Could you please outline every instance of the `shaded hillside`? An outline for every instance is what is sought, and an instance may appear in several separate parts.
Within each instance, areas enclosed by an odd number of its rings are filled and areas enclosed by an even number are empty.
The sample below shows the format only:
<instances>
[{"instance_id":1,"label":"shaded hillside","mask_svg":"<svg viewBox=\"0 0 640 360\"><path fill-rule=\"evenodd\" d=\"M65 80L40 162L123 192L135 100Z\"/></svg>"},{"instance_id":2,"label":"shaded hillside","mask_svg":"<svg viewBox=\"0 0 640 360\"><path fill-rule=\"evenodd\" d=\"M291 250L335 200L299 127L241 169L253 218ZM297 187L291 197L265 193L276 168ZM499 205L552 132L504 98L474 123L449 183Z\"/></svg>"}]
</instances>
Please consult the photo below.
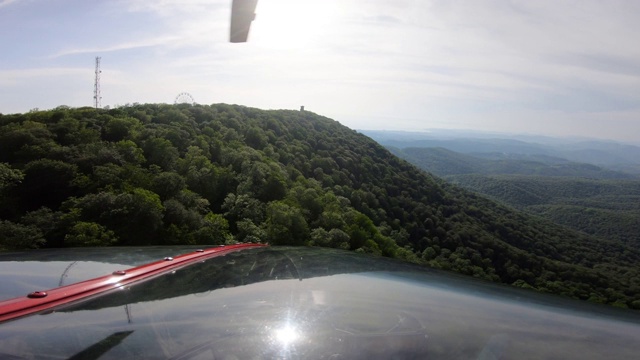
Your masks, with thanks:
<instances>
[{"instance_id":1,"label":"shaded hillside","mask_svg":"<svg viewBox=\"0 0 640 360\"><path fill-rule=\"evenodd\" d=\"M193 106L185 105L137 105L108 110L58 108L53 110L0 116L0 247L175 244L216 244L235 241L256 241L290 245L316 245L345 248L400 258L487 279L590 300L640 308L640 252L619 242L600 240L512 210L430 176L393 155L372 140L331 120L305 111L266 111L234 105Z\"/></svg>"},{"instance_id":2,"label":"shaded hillside","mask_svg":"<svg viewBox=\"0 0 640 360\"><path fill-rule=\"evenodd\" d=\"M579 177L599 179L625 179L634 178L634 176L626 173L604 169L591 164L570 162L564 159L542 155L511 154L497 153L485 153L472 155L459 153L443 148L409 148L404 149L390 148L393 153L429 172L439 176L466 174L483 174L487 175L504 174L573 177Z\"/></svg>"},{"instance_id":3,"label":"shaded hillside","mask_svg":"<svg viewBox=\"0 0 640 360\"><path fill-rule=\"evenodd\" d=\"M516 208L534 213L556 222L604 239L615 239L626 243L636 248L640 247L640 180L607 180L497 175L490 176L478 175L459 175L447 177L451 182L486 195Z\"/></svg>"}]
</instances>

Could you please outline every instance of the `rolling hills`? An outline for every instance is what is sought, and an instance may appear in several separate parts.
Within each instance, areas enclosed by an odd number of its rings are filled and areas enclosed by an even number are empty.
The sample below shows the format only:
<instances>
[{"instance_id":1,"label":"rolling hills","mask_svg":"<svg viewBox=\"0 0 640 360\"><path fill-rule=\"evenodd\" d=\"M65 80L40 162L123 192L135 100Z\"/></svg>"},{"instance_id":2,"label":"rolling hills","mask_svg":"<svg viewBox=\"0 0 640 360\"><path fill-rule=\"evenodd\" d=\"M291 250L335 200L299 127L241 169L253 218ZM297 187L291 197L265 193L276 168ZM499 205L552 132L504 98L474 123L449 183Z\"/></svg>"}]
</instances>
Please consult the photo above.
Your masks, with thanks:
<instances>
[{"instance_id":1,"label":"rolling hills","mask_svg":"<svg viewBox=\"0 0 640 360\"><path fill-rule=\"evenodd\" d=\"M637 248L640 244L640 180L611 180L509 175L481 175L467 174L447 177L450 182L480 193L519 209L542 216L552 221L601 238L618 240Z\"/></svg>"},{"instance_id":2,"label":"rolling hills","mask_svg":"<svg viewBox=\"0 0 640 360\"><path fill-rule=\"evenodd\" d=\"M635 179L638 177L631 174L607 169L599 166L587 163L579 163L560 158L539 154L478 153L474 155L458 153L444 148L400 148L389 147L390 151L402 158L435 175L443 177L452 175L473 174L495 175L499 174L547 176L560 177L579 177L597 179Z\"/></svg>"},{"instance_id":3,"label":"rolling hills","mask_svg":"<svg viewBox=\"0 0 640 360\"><path fill-rule=\"evenodd\" d=\"M480 157L458 153L442 148L389 148L393 153L427 171L440 176L450 182L504 203L517 209L541 216L551 221L600 238L604 240L613 239L636 247L640 246L640 179L633 175L606 169L590 164L570 162L564 159L550 158L543 155L511 156L504 154L492 157L490 153Z\"/></svg>"},{"instance_id":4,"label":"rolling hills","mask_svg":"<svg viewBox=\"0 0 640 360\"><path fill-rule=\"evenodd\" d=\"M414 148L443 148L457 153L495 160L529 160L551 164L556 161L594 165L606 169L634 175L640 175L640 146L636 145L606 140L571 138L559 138L531 135L487 133L483 132L466 130L431 130L427 132L413 132L364 130L363 133L387 147L401 149Z\"/></svg>"}]
</instances>

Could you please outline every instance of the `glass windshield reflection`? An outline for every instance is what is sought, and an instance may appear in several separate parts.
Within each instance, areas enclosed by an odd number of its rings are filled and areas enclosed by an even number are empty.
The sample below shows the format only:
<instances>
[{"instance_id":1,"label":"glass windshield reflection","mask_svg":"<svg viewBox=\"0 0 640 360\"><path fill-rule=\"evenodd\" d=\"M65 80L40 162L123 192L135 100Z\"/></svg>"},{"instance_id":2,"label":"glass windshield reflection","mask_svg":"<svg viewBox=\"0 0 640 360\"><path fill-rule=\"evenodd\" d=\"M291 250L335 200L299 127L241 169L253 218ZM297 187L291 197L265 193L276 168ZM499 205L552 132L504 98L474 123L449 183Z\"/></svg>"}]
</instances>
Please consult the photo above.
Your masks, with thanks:
<instances>
[{"instance_id":1,"label":"glass windshield reflection","mask_svg":"<svg viewBox=\"0 0 640 360\"><path fill-rule=\"evenodd\" d=\"M342 359L439 358L501 359L578 358L633 358L640 349L640 323L633 312L623 312L624 322L615 311L596 314L579 304L482 283L381 258L373 258L352 253L319 249L264 248L227 254L90 300L57 309L53 312L24 318L0 326L0 355L30 358L70 357L87 349L102 349L101 359L118 358L231 359Z\"/></svg>"}]
</instances>

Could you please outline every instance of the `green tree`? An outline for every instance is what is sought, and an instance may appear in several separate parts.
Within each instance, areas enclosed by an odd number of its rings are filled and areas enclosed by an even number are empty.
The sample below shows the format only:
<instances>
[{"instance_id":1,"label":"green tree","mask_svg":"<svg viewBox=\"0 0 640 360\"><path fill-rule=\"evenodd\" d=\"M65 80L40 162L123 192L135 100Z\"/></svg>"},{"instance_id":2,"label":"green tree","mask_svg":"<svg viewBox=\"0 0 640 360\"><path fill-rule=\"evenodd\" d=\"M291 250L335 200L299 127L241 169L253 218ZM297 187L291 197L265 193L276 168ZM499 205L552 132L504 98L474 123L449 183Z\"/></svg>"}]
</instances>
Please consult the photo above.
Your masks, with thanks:
<instances>
[{"instance_id":1,"label":"green tree","mask_svg":"<svg viewBox=\"0 0 640 360\"><path fill-rule=\"evenodd\" d=\"M120 117L118 118L110 118L105 124L103 128L103 137L104 139L112 142L116 142L129 139L142 129L141 121L135 118L127 117Z\"/></svg>"},{"instance_id":2,"label":"green tree","mask_svg":"<svg viewBox=\"0 0 640 360\"><path fill-rule=\"evenodd\" d=\"M148 164L152 164L160 166L163 170L172 170L176 164L179 157L179 152L170 141L165 139L156 137L146 140L143 145L144 154Z\"/></svg>"},{"instance_id":3,"label":"green tree","mask_svg":"<svg viewBox=\"0 0 640 360\"><path fill-rule=\"evenodd\" d=\"M265 231L255 224L249 219L243 219L238 221L236 225L238 230L237 237L238 241L245 242L258 243L266 241L266 235Z\"/></svg>"},{"instance_id":4,"label":"green tree","mask_svg":"<svg viewBox=\"0 0 640 360\"><path fill-rule=\"evenodd\" d=\"M21 171L17 169L13 169L9 164L5 163L0 163L0 197L4 191L6 191L20 183L23 179L24 175Z\"/></svg>"},{"instance_id":5,"label":"green tree","mask_svg":"<svg viewBox=\"0 0 640 360\"><path fill-rule=\"evenodd\" d=\"M46 242L40 230L32 226L28 226L14 223L10 221L0 220L0 249L7 250L37 248L41 246Z\"/></svg>"},{"instance_id":6,"label":"green tree","mask_svg":"<svg viewBox=\"0 0 640 360\"><path fill-rule=\"evenodd\" d=\"M270 243L276 245L301 245L306 243L309 239L309 228L299 208L292 207L281 201L276 201L269 204L267 208L266 231L267 238Z\"/></svg>"},{"instance_id":7,"label":"green tree","mask_svg":"<svg viewBox=\"0 0 640 360\"><path fill-rule=\"evenodd\" d=\"M28 210L35 210L42 206L48 207L56 210L63 201L74 194L75 190L75 186L74 181L78 174L77 166L57 160L43 159L30 161L24 168L24 179L17 189L23 205Z\"/></svg>"},{"instance_id":8,"label":"green tree","mask_svg":"<svg viewBox=\"0 0 640 360\"><path fill-rule=\"evenodd\" d=\"M25 163L34 159L45 157L51 153L52 149L58 147L54 140L54 136L45 124L28 120L20 123L10 123L0 127L0 162L7 162L11 164L18 162Z\"/></svg>"},{"instance_id":9,"label":"green tree","mask_svg":"<svg viewBox=\"0 0 640 360\"><path fill-rule=\"evenodd\" d=\"M146 160L144 156L143 150L134 142L130 140L122 140L115 143L115 147L117 151L125 162L135 165L139 165L143 164Z\"/></svg>"},{"instance_id":10,"label":"green tree","mask_svg":"<svg viewBox=\"0 0 640 360\"><path fill-rule=\"evenodd\" d=\"M123 193L102 192L95 194L90 194L78 199L73 199L64 204L72 213L76 208L82 221L98 223L113 231L120 240L118 244L123 245L150 245L158 240L158 231L161 227L164 208L158 195L148 190L135 188L129 192Z\"/></svg>"},{"instance_id":11,"label":"green tree","mask_svg":"<svg viewBox=\"0 0 640 360\"><path fill-rule=\"evenodd\" d=\"M45 239L47 247L60 247L64 245L64 237L68 229L68 224L63 219L63 213L59 211L55 211L55 212L48 208L42 207L40 209L26 213L20 220L21 225L38 229Z\"/></svg>"},{"instance_id":12,"label":"green tree","mask_svg":"<svg viewBox=\"0 0 640 360\"><path fill-rule=\"evenodd\" d=\"M196 244L223 244L228 242L232 237L229 231L229 224L222 214L215 214L210 212L205 217L203 227L202 227L196 231Z\"/></svg>"},{"instance_id":13,"label":"green tree","mask_svg":"<svg viewBox=\"0 0 640 360\"><path fill-rule=\"evenodd\" d=\"M106 246L115 244L118 240L113 231L107 229L103 226L99 224L91 222L78 222L73 226L65 237L64 242L66 246L80 247L89 246Z\"/></svg>"},{"instance_id":14,"label":"green tree","mask_svg":"<svg viewBox=\"0 0 640 360\"><path fill-rule=\"evenodd\" d=\"M248 219L257 224L261 224L265 218L265 204L256 199L245 194L237 195L230 192L225 199L222 208L225 212L224 214L233 224L240 220Z\"/></svg>"},{"instance_id":15,"label":"green tree","mask_svg":"<svg viewBox=\"0 0 640 360\"><path fill-rule=\"evenodd\" d=\"M152 186L152 191L159 195L161 199L165 200L175 196L181 192L186 186L185 179L181 176L174 172L162 172L157 176L153 179Z\"/></svg>"}]
</instances>

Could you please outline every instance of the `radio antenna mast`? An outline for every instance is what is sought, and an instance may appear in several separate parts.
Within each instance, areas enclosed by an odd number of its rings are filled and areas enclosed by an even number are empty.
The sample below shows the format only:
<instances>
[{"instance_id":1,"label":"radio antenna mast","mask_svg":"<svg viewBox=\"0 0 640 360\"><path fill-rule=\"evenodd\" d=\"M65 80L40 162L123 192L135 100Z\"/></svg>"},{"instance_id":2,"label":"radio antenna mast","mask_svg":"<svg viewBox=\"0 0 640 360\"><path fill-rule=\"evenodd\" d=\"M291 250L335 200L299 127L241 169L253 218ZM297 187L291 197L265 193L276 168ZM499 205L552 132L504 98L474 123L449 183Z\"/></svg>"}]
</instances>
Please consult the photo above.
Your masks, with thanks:
<instances>
[{"instance_id":1,"label":"radio antenna mast","mask_svg":"<svg viewBox=\"0 0 640 360\"><path fill-rule=\"evenodd\" d=\"M96 109L102 108L101 107L101 103L100 84L100 74L101 72L100 67L100 63L101 57L96 57L95 60L95 72L94 93L94 105Z\"/></svg>"}]
</instances>

